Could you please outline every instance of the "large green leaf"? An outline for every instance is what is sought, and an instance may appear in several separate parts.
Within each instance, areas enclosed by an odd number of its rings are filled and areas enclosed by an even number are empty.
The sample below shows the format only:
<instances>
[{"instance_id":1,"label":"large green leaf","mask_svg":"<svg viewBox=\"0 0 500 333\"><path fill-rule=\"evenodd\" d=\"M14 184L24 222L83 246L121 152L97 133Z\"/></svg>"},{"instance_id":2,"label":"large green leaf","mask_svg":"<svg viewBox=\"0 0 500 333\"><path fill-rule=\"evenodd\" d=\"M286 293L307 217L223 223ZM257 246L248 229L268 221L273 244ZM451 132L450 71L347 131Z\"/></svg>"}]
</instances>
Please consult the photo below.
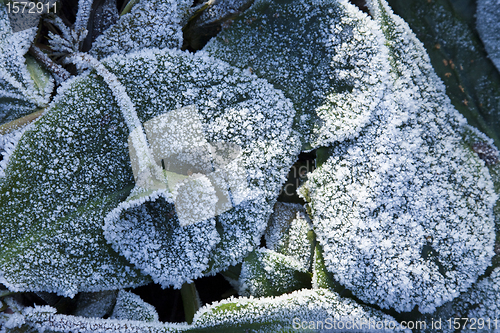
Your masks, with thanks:
<instances>
[{"instance_id":1,"label":"large green leaf","mask_svg":"<svg viewBox=\"0 0 500 333\"><path fill-rule=\"evenodd\" d=\"M493 255L494 233L493 207L497 198L490 175L484 163L463 138L468 128L465 121L453 107L445 93L445 88L434 72L423 47L404 21L394 15L386 2L373 0L368 3L372 15L384 33L389 56L386 61L392 65L391 77L386 78L389 85L382 104L375 111L375 122L364 130L356 140L342 143L330 149L328 158L310 176L303 193L308 198L317 237L323 248L326 267L338 281L363 301L399 311L410 311L417 305L420 312L429 312L469 288L490 263Z\"/></svg>"},{"instance_id":2,"label":"large green leaf","mask_svg":"<svg viewBox=\"0 0 500 333\"><path fill-rule=\"evenodd\" d=\"M36 29L33 28L13 33L10 24L6 6L0 1L0 124L8 122L33 112L38 108L43 107L47 105L54 86L53 80L47 72L41 68L35 60L29 56L25 56L36 33Z\"/></svg>"},{"instance_id":3,"label":"large green leaf","mask_svg":"<svg viewBox=\"0 0 500 333\"><path fill-rule=\"evenodd\" d=\"M223 31L204 48L210 54L266 79L280 89L293 101L296 108L295 128L302 134L303 149L308 149L355 137L369 121L373 109L380 101L380 91L383 87L382 76L389 68L382 61L382 46L380 42L379 33L367 16L346 1L322 0L295 1L291 0L270 1L263 0L254 2L252 7L234 21L229 28Z\"/></svg>"},{"instance_id":4,"label":"large green leaf","mask_svg":"<svg viewBox=\"0 0 500 333\"><path fill-rule=\"evenodd\" d=\"M490 19L476 14L476 0L435 0L431 1L409 0L388 0L396 14L400 15L409 25L416 35L424 45L430 57L434 69L446 86L446 91L454 107L467 118L468 122L479 129L493 139L496 146L500 148L500 134L498 130L500 126L500 74L488 57L476 31L476 21L484 25ZM495 25L487 29L495 37L494 31Z\"/></svg>"},{"instance_id":5,"label":"large green leaf","mask_svg":"<svg viewBox=\"0 0 500 333\"><path fill-rule=\"evenodd\" d=\"M209 272L216 272L240 261L259 243L280 188L299 148L297 136L291 129L294 111L290 102L268 83L213 59L174 51L147 50L139 53L109 58L106 64L125 88L143 123L168 112L186 106L194 106L199 113L207 141L232 143L242 149L235 163L244 168L244 179L233 179L229 167L228 172L233 208L207 220L184 227L175 223L176 217L168 193L158 193L125 202L112 211L128 194L133 184L127 143L128 131L114 97L102 78L93 73L85 75L66 84L51 108L22 138L8 164L0 191L1 222L0 227L0 241L4 247L0 254L1 281L14 290L44 290L72 296L78 291L94 291L140 284L148 281L114 253L104 239L102 229L106 215L106 239L125 257L164 286L181 284ZM184 145L185 138L179 137L176 144L166 145L166 149L174 151Z\"/></svg>"},{"instance_id":6,"label":"large green leaf","mask_svg":"<svg viewBox=\"0 0 500 333\"><path fill-rule=\"evenodd\" d=\"M107 86L95 75L88 75L67 83L54 104L37 123L24 133L9 161L4 180L0 188L0 240L2 247L0 254L0 280L12 290L33 290L54 292L72 297L79 291L96 291L138 285L149 281L110 248L102 234L103 220L106 214L125 198L133 185L126 146L127 131L119 111Z\"/></svg>"}]
</instances>

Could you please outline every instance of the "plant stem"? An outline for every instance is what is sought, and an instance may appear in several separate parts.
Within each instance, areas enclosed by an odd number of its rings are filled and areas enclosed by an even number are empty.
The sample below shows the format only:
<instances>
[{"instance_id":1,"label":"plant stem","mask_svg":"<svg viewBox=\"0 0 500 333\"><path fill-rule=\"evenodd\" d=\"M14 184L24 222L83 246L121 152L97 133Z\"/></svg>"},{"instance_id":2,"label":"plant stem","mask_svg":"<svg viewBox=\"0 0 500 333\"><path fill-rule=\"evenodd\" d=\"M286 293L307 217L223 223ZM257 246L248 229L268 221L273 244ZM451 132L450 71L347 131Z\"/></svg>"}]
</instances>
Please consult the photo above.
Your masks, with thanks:
<instances>
[{"instance_id":1,"label":"plant stem","mask_svg":"<svg viewBox=\"0 0 500 333\"><path fill-rule=\"evenodd\" d=\"M185 318L188 324L192 324L194 316L201 306L200 301L196 287L194 283L184 283L181 288L181 293L185 315Z\"/></svg>"},{"instance_id":2,"label":"plant stem","mask_svg":"<svg viewBox=\"0 0 500 333\"><path fill-rule=\"evenodd\" d=\"M45 109L40 110L23 117L12 121L2 125L0 125L0 135L5 135L25 126L34 121L41 116Z\"/></svg>"},{"instance_id":3,"label":"plant stem","mask_svg":"<svg viewBox=\"0 0 500 333\"><path fill-rule=\"evenodd\" d=\"M36 46L32 45L29 50L30 54L34 56L36 60L37 60L48 70L54 75L58 83L60 83L70 78L71 74L68 71L58 64L54 62L44 53Z\"/></svg>"}]
</instances>

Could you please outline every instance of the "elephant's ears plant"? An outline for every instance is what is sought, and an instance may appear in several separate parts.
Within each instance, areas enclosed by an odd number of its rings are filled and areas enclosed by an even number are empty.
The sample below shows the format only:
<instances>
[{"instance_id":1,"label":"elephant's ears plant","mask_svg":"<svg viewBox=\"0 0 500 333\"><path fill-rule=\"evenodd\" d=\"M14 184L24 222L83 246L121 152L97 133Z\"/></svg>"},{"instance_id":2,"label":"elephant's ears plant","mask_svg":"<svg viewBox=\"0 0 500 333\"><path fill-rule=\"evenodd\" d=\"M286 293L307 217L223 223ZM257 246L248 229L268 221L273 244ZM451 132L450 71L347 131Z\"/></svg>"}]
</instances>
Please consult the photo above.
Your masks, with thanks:
<instances>
[{"instance_id":1,"label":"elephant's ears plant","mask_svg":"<svg viewBox=\"0 0 500 333\"><path fill-rule=\"evenodd\" d=\"M227 330L235 327L255 331L321 330L315 323L329 318L341 322L383 322L386 329L404 331L397 313L408 312L432 313L439 307L472 295L498 295L497 270L488 269L495 254L495 211L499 156L491 140L468 124L451 103L423 47L405 22L393 13L385 0L368 0L369 16L345 0L256 0L249 9L247 1L206 2L142 0L128 3L105 32L89 28L103 24L93 12L105 5L80 0L76 23L68 27L62 18L53 17L44 24L51 29L47 55L32 46L33 59L26 55L35 31L13 32L5 4L0 4L0 58L0 123L10 146L0 166L0 310L0 328L8 331L67 331L165 332ZM129 290L152 282L182 290L185 314L185 323L161 323L156 309ZM305 209L299 205L277 202L280 190L300 153L316 150L316 167L299 191L307 203ZM201 306L193 281L221 272L240 296ZM222 20L225 28L198 52L181 51L183 31L190 32ZM41 67L63 66L73 74L52 93L53 81ZM39 110L45 108L42 116L14 133L12 121ZM47 305L30 307L23 303L22 295L34 291ZM53 301L55 294L72 298L67 305ZM13 35L22 41L8 44ZM89 301L97 311L89 311Z\"/></svg>"}]
</instances>

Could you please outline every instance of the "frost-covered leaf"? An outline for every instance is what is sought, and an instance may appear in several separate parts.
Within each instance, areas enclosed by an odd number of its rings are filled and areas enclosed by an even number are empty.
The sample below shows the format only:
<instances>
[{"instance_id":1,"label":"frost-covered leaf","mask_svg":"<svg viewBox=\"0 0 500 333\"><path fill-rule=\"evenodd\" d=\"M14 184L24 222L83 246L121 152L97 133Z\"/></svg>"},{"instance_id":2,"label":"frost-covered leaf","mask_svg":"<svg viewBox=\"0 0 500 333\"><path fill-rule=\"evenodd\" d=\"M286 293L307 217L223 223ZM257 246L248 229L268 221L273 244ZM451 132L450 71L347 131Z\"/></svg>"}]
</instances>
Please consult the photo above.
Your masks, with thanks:
<instances>
[{"instance_id":1,"label":"frost-covered leaf","mask_svg":"<svg viewBox=\"0 0 500 333\"><path fill-rule=\"evenodd\" d=\"M67 83L50 109L22 138L10 159L0 190L0 205L2 212L0 228L0 241L6 245L0 256L1 282L13 290L42 290L72 296L78 291L96 291L136 285L148 281L115 254L105 242L102 231L105 216L109 214L106 229L108 239L120 252L163 285L179 285L210 272L216 272L240 261L259 243L279 189L299 149L297 135L291 130L293 111L291 103L268 83L213 59L172 51L150 50L127 56L117 56L109 59L107 65L126 89L143 122L184 106L194 105L200 114L207 142L224 142L241 147L241 153L235 161L235 166L244 166L246 186L238 186L243 180L228 178L234 208L219 214L215 220L203 221L184 227L170 223L177 218L169 215L167 194L156 194L143 200L129 216L136 214L137 220L125 218L111 218L110 211L126 198L133 184L127 144L128 131L114 97L100 76L93 73L84 75ZM159 204L165 214L149 210ZM176 144L182 147L182 139ZM135 229L128 229L132 223Z\"/></svg>"},{"instance_id":2,"label":"frost-covered leaf","mask_svg":"<svg viewBox=\"0 0 500 333\"><path fill-rule=\"evenodd\" d=\"M184 32L184 44L188 44L193 49L197 50L201 49L208 40L221 30L221 26L225 26L232 23L232 20L248 8L252 4L253 0L211 0L204 3L201 8L194 12L187 25L183 28Z\"/></svg>"},{"instance_id":3,"label":"frost-covered leaf","mask_svg":"<svg viewBox=\"0 0 500 333\"><path fill-rule=\"evenodd\" d=\"M0 238L3 245L0 254L0 281L12 290L43 291L53 292L67 296L73 296L79 291L98 291L138 285L149 281L112 250L103 237L102 230L104 216L126 197L133 185L126 144L127 132L119 111L107 86L94 75L79 78L66 84L59 97L41 119L25 132L10 159L5 171L6 175L0 187Z\"/></svg>"},{"instance_id":4,"label":"frost-covered leaf","mask_svg":"<svg viewBox=\"0 0 500 333\"><path fill-rule=\"evenodd\" d=\"M261 248L255 250L248 255L243 262L239 282L239 294L243 296L252 296L256 297L275 296L301 289L311 287L311 277L309 272L303 266L300 262L295 259L265 248Z\"/></svg>"},{"instance_id":5,"label":"frost-covered leaf","mask_svg":"<svg viewBox=\"0 0 500 333\"><path fill-rule=\"evenodd\" d=\"M200 329L195 331L203 332L203 328L221 331L226 330L249 329L255 332L286 332L290 331L311 332L345 328L357 323L356 332L372 332L377 324L380 331L402 332L400 325L391 317L367 306L356 304L353 300L343 299L335 293L325 289L310 290L306 289L277 297L264 297L259 299L251 298L241 298L225 300L202 308L196 315L192 325ZM319 326L321 322L325 323L323 327Z\"/></svg>"},{"instance_id":6,"label":"frost-covered leaf","mask_svg":"<svg viewBox=\"0 0 500 333\"><path fill-rule=\"evenodd\" d=\"M207 142L233 144L241 148L241 154L226 166L228 173L226 180L231 191L233 208L217 215L215 220L200 221L187 227L176 226L163 222L172 218L152 219L147 223L149 214L157 214L149 210L142 216L139 211L155 204L153 198L142 207L138 205L136 230L128 230L129 219L122 220L110 218L106 225L107 239L128 258L134 257L134 263L150 273L155 272L153 276L158 283L177 286L209 272L217 272L241 261L259 242L281 184L299 149L299 145L296 134L291 129L293 110L292 105L284 96L265 81L231 67L226 64L206 57L179 52L163 50L141 52L125 57L114 57L107 60L107 65L127 88L127 93L135 104L142 122L154 119L163 114L192 105L198 112ZM158 249L160 239L187 247L182 252L188 262L176 262L177 256L173 255L178 249L164 257ZM167 240L166 236L152 231L170 229L180 234L192 232L192 240L203 247L183 245L187 240L180 236L174 240ZM165 138L166 150L182 152L186 145L185 141ZM133 243L136 249L141 248L141 255L126 250ZM242 180L238 175L242 166L246 174ZM146 235L151 242L146 242L136 235ZM186 264L194 270L182 269Z\"/></svg>"},{"instance_id":7,"label":"frost-covered leaf","mask_svg":"<svg viewBox=\"0 0 500 333\"><path fill-rule=\"evenodd\" d=\"M489 57L500 72L500 2L496 0L477 0L477 29L488 53Z\"/></svg>"},{"instance_id":8,"label":"frost-covered leaf","mask_svg":"<svg viewBox=\"0 0 500 333\"><path fill-rule=\"evenodd\" d=\"M305 211L302 205L277 202L274 207L274 210L270 220L270 224L265 234L266 244L267 248L278 253L291 257L300 262L301 266L306 270L310 270L313 251L312 237L313 237L310 225L306 219Z\"/></svg>"},{"instance_id":9,"label":"frost-covered leaf","mask_svg":"<svg viewBox=\"0 0 500 333\"><path fill-rule=\"evenodd\" d=\"M158 322L158 314L155 308L151 305L145 302L137 295L131 292L120 290L117 297L115 306L112 313L110 317L112 319L123 319L139 321L154 322Z\"/></svg>"},{"instance_id":10,"label":"frost-covered leaf","mask_svg":"<svg viewBox=\"0 0 500 333\"><path fill-rule=\"evenodd\" d=\"M228 29L222 32L204 48L208 53L241 68L246 69L266 79L280 89L293 101L297 111L294 127L302 134L304 148L308 149L355 137L368 122L373 109L380 101L380 91L383 84L381 80L388 68L382 61L382 46L380 42L379 32L368 17L347 1L323 0L296 1L290 0L270 1L260 0L254 3L252 7L236 19Z\"/></svg>"},{"instance_id":11,"label":"frost-covered leaf","mask_svg":"<svg viewBox=\"0 0 500 333\"><path fill-rule=\"evenodd\" d=\"M25 324L35 328L42 332L76 332L80 333L101 332L140 333L166 333L183 332L188 330L189 326L184 323L173 323L145 322L145 321L91 318L57 314L55 309L48 306L36 306L33 308L27 308L23 311L22 318Z\"/></svg>"},{"instance_id":12,"label":"frost-covered leaf","mask_svg":"<svg viewBox=\"0 0 500 333\"><path fill-rule=\"evenodd\" d=\"M111 314L117 301L118 291L114 290L109 291L104 291L93 293L79 293L76 308L72 313L75 316L101 318L107 315Z\"/></svg>"},{"instance_id":13,"label":"frost-covered leaf","mask_svg":"<svg viewBox=\"0 0 500 333\"><path fill-rule=\"evenodd\" d=\"M2 2L0 5L0 124L8 122L33 112L38 108L44 107L48 104L50 95L54 85L53 80L47 72L41 68L35 60L29 56L25 56L36 33L36 29L29 29L13 33L10 25L6 7Z\"/></svg>"},{"instance_id":14,"label":"frost-covered leaf","mask_svg":"<svg viewBox=\"0 0 500 333\"><path fill-rule=\"evenodd\" d=\"M423 47L403 21L392 13L386 2L373 0L368 2L372 15L378 22L387 39L389 57L386 61L392 63L392 85L385 93L384 101L375 111L373 125L368 126L356 140L342 143L330 149L330 157L311 174L302 194L308 199L318 240L323 247L326 267L340 283L363 301L399 311L410 311L417 305L420 312L431 312L438 306L454 298L471 286L491 262L494 240L494 226L493 207L497 198L488 171L483 162L468 146L462 137L466 124L447 98L444 87L434 72Z\"/></svg>"},{"instance_id":15,"label":"frost-covered leaf","mask_svg":"<svg viewBox=\"0 0 500 333\"><path fill-rule=\"evenodd\" d=\"M498 332L500 329L500 267L492 271L490 275L481 279L472 286L468 291L463 293L454 300L445 304L439 308L433 313L424 316L420 319L429 322L432 320L442 322L442 332L447 333L457 332L454 328L454 323L458 328L458 324L453 322L453 318L464 318L459 321L461 330L459 332ZM422 332L431 332L436 331L429 328ZM451 324L448 322L451 317L452 321Z\"/></svg>"},{"instance_id":16,"label":"frost-covered leaf","mask_svg":"<svg viewBox=\"0 0 500 333\"><path fill-rule=\"evenodd\" d=\"M448 95L456 109L466 117L470 125L476 127L494 140L497 147L500 147L500 116L500 74L490 60L476 31L476 22L486 22L488 18L476 15L476 0L435 0L431 1L409 0L402 1L396 0L388 0L396 14L400 15L408 24L425 46L435 70L439 77L444 81ZM494 35L493 26L489 31Z\"/></svg>"},{"instance_id":17,"label":"frost-covered leaf","mask_svg":"<svg viewBox=\"0 0 500 333\"><path fill-rule=\"evenodd\" d=\"M157 191L149 195L122 203L106 217L105 236L114 246L122 254L145 273L153 277L153 279L164 287L172 285L179 289L185 281L191 282L193 278L201 277L208 266L209 258L220 238L213 218L185 226L181 226L174 207L174 203L170 194L163 191Z\"/></svg>"},{"instance_id":18,"label":"frost-covered leaf","mask_svg":"<svg viewBox=\"0 0 500 333\"><path fill-rule=\"evenodd\" d=\"M116 54L123 54L147 48L169 48L180 49L183 40L182 31L182 27L185 23L190 13L190 8L192 4L193 0L142 0L132 8L131 12L124 15L112 26L96 39L92 46L91 53L100 58Z\"/></svg>"}]
</instances>

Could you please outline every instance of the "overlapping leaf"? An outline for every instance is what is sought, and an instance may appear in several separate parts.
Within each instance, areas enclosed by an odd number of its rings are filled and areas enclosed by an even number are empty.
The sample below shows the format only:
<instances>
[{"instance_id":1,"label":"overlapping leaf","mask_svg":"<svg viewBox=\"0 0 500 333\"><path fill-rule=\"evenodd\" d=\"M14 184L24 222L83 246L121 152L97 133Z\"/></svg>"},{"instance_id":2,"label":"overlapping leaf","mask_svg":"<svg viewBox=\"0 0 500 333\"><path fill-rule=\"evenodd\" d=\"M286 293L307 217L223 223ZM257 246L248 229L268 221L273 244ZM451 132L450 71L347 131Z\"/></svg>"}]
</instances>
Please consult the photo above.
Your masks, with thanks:
<instances>
[{"instance_id":1,"label":"overlapping leaf","mask_svg":"<svg viewBox=\"0 0 500 333\"><path fill-rule=\"evenodd\" d=\"M375 111L374 123L362 131L358 139L340 144L331 148L329 157L310 177L303 194L309 201L317 236L323 248L326 266L339 282L364 301L377 304L384 308L392 307L398 311L410 311L417 305L420 312L429 312L467 289L488 266L493 255L494 233L493 207L497 198L491 179L485 164L462 137L466 133L465 121L452 106L445 93L444 87L433 71L423 47L402 20L393 14L384 1L369 1L370 11L384 33L389 51L388 61L392 64L392 76L386 79L394 85L386 91L384 100Z\"/></svg>"},{"instance_id":2,"label":"overlapping leaf","mask_svg":"<svg viewBox=\"0 0 500 333\"><path fill-rule=\"evenodd\" d=\"M217 216L217 220L203 221L184 228L174 223L174 213L165 196L160 216L156 207L158 197L145 199L124 217L109 219L106 226L108 241L142 270L164 285L180 285L207 272L215 272L239 261L258 244L280 187L298 149L297 137L291 130L293 110L290 102L266 82L212 59L171 51L148 50L137 54L110 58L107 64L125 87L143 122L180 107L194 105L200 113L207 141L233 143L242 148L238 163L244 167L246 177L231 184L234 208ZM67 84L45 116L24 135L10 161L0 191L0 204L2 208L1 241L5 248L0 257L1 281L14 290L44 290L72 296L78 291L94 291L139 284L148 281L110 249L103 238L102 229L105 216L127 196L132 186L132 175L127 147L127 132L119 109L109 89L99 76L87 74Z\"/></svg>"},{"instance_id":3,"label":"overlapping leaf","mask_svg":"<svg viewBox=\"0 0 500 333\"><path fill-rule=\"evenodd\" d=\"M95 40L91 49L91 53L101 58L115 54L123 54L147 48L171 48L180 49L183 39L182 32L182 28L189 16L193 0L142 0L132 7L131 11L122 16L119 20Z\"/></svg>"},{"instance_id":4,"label":"overlapping leaf","mask_svg":"<svg viewBox=\"0 0 500 333\"><path fill-rule=\"evenodd\" d=\"M303 148L308 149L355 137L369 120L373 109L380 101L380 91L383 86L381 78L388 69L387 64L382 61L382 47L380 43L379 32L365 14L346 1L317 0L301 1L286 0L272 1L255 1L252 7L234 21L228 29L222 32L204 48L208 53L266 79L284 92L294 103L297 110L295 122L296 129L302 134Z\"/></svg>"},{"instance_id":5,"label":"overlapping leaf","mask_svg":"<svg viewBox=\"0 0 500 333\"><path fill-rule=\"evenodd\" d=\"M29 56L25 57L36 32L34 28L13 33L10 25L6 6L2 2L0 5L0 124L8 122L33 112L38 108L43 107L47 105L54 86L53 80L47 72L45 72L35 60Z\"/></svg>"}]
</instances>

